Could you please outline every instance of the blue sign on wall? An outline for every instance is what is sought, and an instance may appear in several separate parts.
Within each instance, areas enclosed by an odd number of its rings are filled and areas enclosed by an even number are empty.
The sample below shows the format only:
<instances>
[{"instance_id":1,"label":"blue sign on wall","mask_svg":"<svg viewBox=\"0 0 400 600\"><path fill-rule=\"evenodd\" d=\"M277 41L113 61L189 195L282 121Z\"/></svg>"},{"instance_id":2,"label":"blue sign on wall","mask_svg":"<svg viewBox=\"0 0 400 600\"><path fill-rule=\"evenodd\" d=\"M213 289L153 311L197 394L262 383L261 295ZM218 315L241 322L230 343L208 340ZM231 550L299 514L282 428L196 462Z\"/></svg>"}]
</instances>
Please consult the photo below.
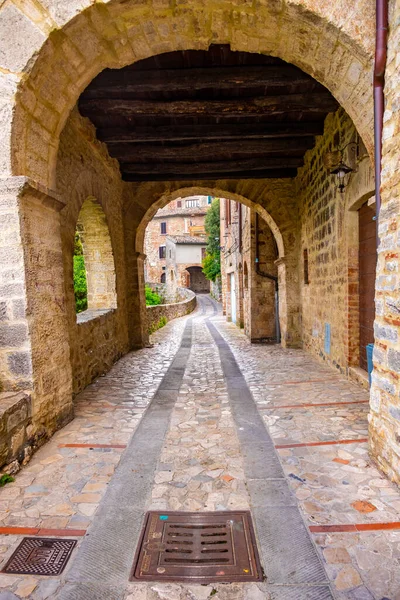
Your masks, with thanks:
<instances>
[{"instance_id":1,"label":"blue sign on wall","mask_svg":"<svg viewBox=\"0 0 400 600\"><path fill-rule=\"evenodd\" d=\"M330 354L331 350L331 328L330 324L326 323L325 324L325 335L324 346L324 350L326 354Z\"/></svg>"}]
</instances>

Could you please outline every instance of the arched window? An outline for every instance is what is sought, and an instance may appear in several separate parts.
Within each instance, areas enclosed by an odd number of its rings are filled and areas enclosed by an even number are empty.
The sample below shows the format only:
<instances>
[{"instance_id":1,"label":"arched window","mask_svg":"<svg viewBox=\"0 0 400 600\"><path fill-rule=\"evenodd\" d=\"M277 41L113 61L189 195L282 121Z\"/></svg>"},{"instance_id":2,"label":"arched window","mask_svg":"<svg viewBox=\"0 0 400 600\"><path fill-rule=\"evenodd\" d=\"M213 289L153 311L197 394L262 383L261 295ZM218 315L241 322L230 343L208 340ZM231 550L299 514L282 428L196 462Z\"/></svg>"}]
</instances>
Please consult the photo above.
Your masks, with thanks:
<instances>
[{"instance_id":1,"label":"arched window","mask_svg":"<svg viewBox=\"0 0 400 600\"><path fill-rule=\"evenodd\" d=\"M166 275L164 271L161 275L160 280L161 283L165 283L166 279Z\"/></svg>"},{"instance_id":2,"label":"arched window","mask_svg":"<svg viewBox=\"0 0 400 600\"><path fill-rule=\"evenodd\" d=\"M88 198L84 202L79 213L76 230L76 245L82 249L82 258L81 262L86 272L87 292L87 309L92 310L117 308L116 281L114 260L110 236L105 214L99 202L93 198ZM77 297L76 277L74 277L75 296ZM80 313L78 305L76 311Z\"/></svg>"}]
</instances>

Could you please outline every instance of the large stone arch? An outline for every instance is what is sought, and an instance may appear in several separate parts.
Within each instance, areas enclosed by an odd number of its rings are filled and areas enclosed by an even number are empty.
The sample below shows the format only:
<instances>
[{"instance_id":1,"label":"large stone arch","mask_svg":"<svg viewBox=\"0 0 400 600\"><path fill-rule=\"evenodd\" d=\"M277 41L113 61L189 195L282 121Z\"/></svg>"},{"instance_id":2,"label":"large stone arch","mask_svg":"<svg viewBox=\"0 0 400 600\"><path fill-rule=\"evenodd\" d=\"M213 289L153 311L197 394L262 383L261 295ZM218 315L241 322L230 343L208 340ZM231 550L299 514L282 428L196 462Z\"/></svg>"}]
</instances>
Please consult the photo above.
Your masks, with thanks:
<instances>
[{"instance_id":1,"label":"large stone arch","mask_svg":"<svg viewBox=\"0 0 400 600\"><path fill-rule=\"evenodd\" d=\"M279 257L277 263L280 294L279 299L280 324L283 346L297 346L301 344L301 326L298 283L298 244L299 238L297 212L293 202L294 196L291 180L257 181L239 181L217 181L206 184L197 182L183 186L178 182L143 184L137 187L135 198L135 204L125 208L127 214L141 204L142 197L146 199L148 207L137 227L135 246L136 254L143 257L144 239L146 227L157 211L176 198L185 198L198 195L209 195L243 203L256 211L271 229L277 245Z\"/></svg>"},{"instance_id":2,"label":"large stone arch","mask_svg":"<svg viewBox=\"0 0 400 600\"><path fill-rule=\"evenodd\" d=\"M311 0L258 0L238 7L228 1L194 0L187 5L156 1L138 5L134 0L114 0L92 4L87 0L60 3L55 0L41 0L34 14L24 13L11 2L4 5L1 12L0 43L0 61L5 119L0 137L3 141L0 169L9 174L28 176L39 183L51 188L54 184L59 137L68 116L80 94L94 77L106 67L119 68L157 54L176 50L207 49L211 43L229 43L232 49L274 55L301 68L327 87L352 118L369 151L373 148L372 101L370 91L372 72L374 40L374 13L372 0L361 0L350 5L347 0L338 0L334 3L316 3Z\"/></svg>"},{"instance_id":3,"label":"large stone arch","mask_svg":"<svg viewBox=\"0 0 400 600\"><path fill-rule=\"evenodd\" d=\"M278 249L279 258L285 258L285 246L282 234L279 228L270 213L260 204L241 194L230 191L213 186L197 186L193 187L184 187L174 191L163 194L158 201L154 202L146 212L137 230L136 243L136 252L144 253L144 239L146 227L158 210L164 207L172 201L179 197L186 198L199 195L210 196L218 198L226 198L246 205L255 210L264 220L269 226L275 238Z\"/></svg>"}]
</instances>

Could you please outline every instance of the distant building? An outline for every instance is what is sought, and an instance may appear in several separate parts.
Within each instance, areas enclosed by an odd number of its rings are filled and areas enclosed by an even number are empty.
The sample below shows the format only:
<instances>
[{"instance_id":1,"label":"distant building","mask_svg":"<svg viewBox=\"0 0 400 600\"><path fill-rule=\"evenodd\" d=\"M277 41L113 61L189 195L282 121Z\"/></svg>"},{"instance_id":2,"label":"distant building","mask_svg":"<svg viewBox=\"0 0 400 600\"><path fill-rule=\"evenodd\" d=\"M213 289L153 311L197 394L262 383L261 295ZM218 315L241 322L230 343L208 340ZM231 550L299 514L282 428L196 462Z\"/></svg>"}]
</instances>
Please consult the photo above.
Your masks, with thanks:
<instances>
[{"instance_id":1,"label":"distant building","mask_svg":"<svg viewBox=\"0 0 400 600\"><path fill-rule=\"evenodd\" d=\"M220 203L221 226L221 273L223 308L228 320L233 322L239 327L243 327L246 334L253 342L275 342L279 333L277 329L277 299L276 290L277 266L276 262L278 257L276 243L271 230L267 224L256 212L243 204L224 199Z\"/></svg>"},{"instance_id":2,"label":"distant building","mask_svg":"<svg viewBox=\"0 0 400 600\"><path fill-rule=\"evenodd\" d=\"M206 249L207 241L205 237L200 235L178 235L174 236L167 236L166 241L166 282L171 292L176 287L187 287L197 293L206 293L210 291L210 281L206 279L205 275L202 271L202 262L204 258Z\"/></svg>"},{"instance_id":3,"label":"distant building","mask_svg":"<svg viewBox=\"0 0 400 600\"><path fill-rule=\"evenodd\" d=\"M179 198L171 202L164 208L159 210L147 227L145 237L145 278L147 282L160 283L168 283L174 286L189 287L195 291L209 291L209 285L202 272L201 265L205 250L206 242L204 223L206 213L212 201L212 196L193 196L185 199ZM167 263L169 272L167 277Z\"/></svg>"}]
</instances>

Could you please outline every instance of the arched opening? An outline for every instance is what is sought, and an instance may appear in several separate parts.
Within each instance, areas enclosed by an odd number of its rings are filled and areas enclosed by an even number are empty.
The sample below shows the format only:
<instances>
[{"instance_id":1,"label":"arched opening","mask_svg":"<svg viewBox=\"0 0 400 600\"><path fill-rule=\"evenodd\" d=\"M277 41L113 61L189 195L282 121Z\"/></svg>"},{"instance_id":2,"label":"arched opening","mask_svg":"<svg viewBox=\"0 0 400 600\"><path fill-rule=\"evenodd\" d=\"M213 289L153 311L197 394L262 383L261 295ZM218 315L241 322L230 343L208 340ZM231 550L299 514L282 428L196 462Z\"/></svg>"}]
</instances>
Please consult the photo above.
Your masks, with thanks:
<instances>
[{"instance_id":1,"label":"arched opening","mask_svg":"<svg viewBox=\"0 0 400 600\"><path fill-rule=\"evenodd\" d=\"M368 93L371 71L373 43L373 25L368 17L363 22L363 29L357 27L357 19L346 18L346 24L331 13L327 4L312 11L302 2L292 2L276 10L276 2L264 7L246 7L239 20L233 8L217 15L213 4L192 5L184 16L169 11L161 16L148 7L137 8L130 3L111 1L105 7L93 6L70 21L70 13L60 18L59 27L64 27L65 45L62 50L54 45L54 35L41 48L42 36L31 56L21 56L18 62L18 73L29 63L16 95L12 134L4 137L12 142L5 167L13 173L30 177L47 188L34 194L44 196L47 205L61 203L48 188L59 188L56 166L60 134L77 99L89 84L85 100L90 108L98 102L95 84L89 83L105 68L120 69L161 53L197 51L206 51L213 44L230 45L231 50L273 56L298 66L306 73L320 82L349 113L370 152L372 147L372 111ZM312 208L318 220L322 216L310 206L319 202L311 193L307 199L299 184L323 181L324 175L312 173L311 159L300 171L280 179L254 176L259 167L250 166L240 156L240 169L200 172L167 172L172 179L166 180L163 172L149 174L148 155L144 155L142 166L128 157L122 170L124 177L132 169L125 164L135 164L130 188L122 185L119 194L126 218L123 228L123 241L130 252L126 252L126 317L130 340L144 340L143 328L134 317L143 313L140 303L143 254L140 228L143 221L163 197L183 188L200 189L207 174L207 188L228 199L246 198L257 207L257 212L267 211L277 228L266 220L277 242L279 257L276 262L281 295L279 299L283 342L288 345L304 342L307 348L318 355L323 328L327 322L323 304L306 315L300 305L314 302L311 285L299 295L299 262L301 239L307 237L312 227L306 220L296 227L290 213L297 217ZM339 254L333 238L324 239L329 229L339 234L343 223L339 202L329 213L318 234L323 237L309 253L310 272L325 277L330 276L330 264ZM125 121L116 131L104 121L98 125L97 133L87 122L74 115L85 138L96 149L95 156L104 158L108 151L98 140L105 141L111 156L122 155L119 145L128 142L123 137ZM348 348L342 348L337 354L324 355L327 361L346 372ZM332 330L333 348L339 347L344 338L343 319ZM334 281L335 294L346 278L346 265L341 263ZM134 131L139 135L143 108L136 104ZM71 45L80 49L71 62L73 68L65 69L65 53L72 55ZM298 156L286 156L285 171L296 170ZM84 47L85 31L89 23L96 22L96 33L91 28L91 43ZM313 137L311 145L304 144L304 153L312 152L316 133L309 135L312 128L299 137ZM160 32L169 27L176 32L178 41L164 38ZM359 9L369 15L367 1L351 8L357 17ZM263 149L257 159L264 160L268 144L263 141L252 146ZM140 28L140 34L131 37L127 32L128 22ZM342 3L334 13L349 16L347 3ZM157 143L159 155L164 153L164 164L170 160L172 149L160 150ZM62 301L55 294L52 306L56 314ZM108 26L111 22L121 24L114 34ZM324 258L315 258L325 243ZM126 44L121 42L121 29L126 33ZM192 31L204 31L194 40ZM327 145L336 146L334 134ZM319 157L312 163L322 169ZM161 132L153 127L151 132L154 137ZM184 137L196 134L193 130L183 133ZM154 36L142 33L155 30ZM311 121L299 118L298 124ZM107 30L107 44L102 43ZM283 118L277 121L282 128Z\"/></svg>"},{"instance_id":2,"label":"arched opening","mask_svg":"<svg viewBox=\"0 0 400 600\"><path fill-rule=\"evenodd\" d=\"M58 139L69 114L79 95L98 73L107 68L119 68L162 52L193 49L206 49L213 43L231 44L232 49L273 55L299 67L325 85L345 108L353 119L369 150L373 147L371 99L368 102L374 46L374 23L368 0L363 0L350 8L345 0L338 0L334 16L328 4L309 8L309 4L301 0L282 5L274 3L245 7L239 20L236 14L236 6L226 7L216 12L213 2L195 2L183 13L171 9L158 13L152 6L138 7L133 1L111 0L105 6L95 5L76 11L75 7L61 12L51 5L50 12L55 20L53 29L61 29L66 42L56 47L51 36L46 40L41 32L48 30L45 15L36 17L43 20L42 29L36 19L33 26L32 46L28 49L20 47L4 66L12 73L25 73L18 90L8 164L12 163L12 172L29 176L49 187L54 186ZM47 141L47 153L38 162L35 141L39 139ZM169 38L167 31L175 31L176 38ZM153 34L147 37L144 32L152 30ZM135 36L130 34L135 26ZM357 25L361 19L364 26ZM12 20L11 29L16 29Z\"/></svg>"},{"instance_id":3,"label":"arched opening","mask_svg":"<svg viewBox=\"0 0 400 600\"><path fill-rule=\"evenodd\" d=\"M110 236L104 212L99 202L92 198L87 198L82 205L75 230L82 248L83 264L86 272L87 292L87 309L94 315L100 311L104 311L116 308L117 304L115 266Z\"/></svg>"},{"instance_id":4,"label":"arched opening","mask_svg":"<svg viewBox=\"0 0 400 600\"><path fill-rule=\"evenodd\" d=\"M195 293L209 293L210 289L210 283L204 275L200 266L190 266L186 268L189 275L188 287Z\"/></svg>"}]
</instances>

